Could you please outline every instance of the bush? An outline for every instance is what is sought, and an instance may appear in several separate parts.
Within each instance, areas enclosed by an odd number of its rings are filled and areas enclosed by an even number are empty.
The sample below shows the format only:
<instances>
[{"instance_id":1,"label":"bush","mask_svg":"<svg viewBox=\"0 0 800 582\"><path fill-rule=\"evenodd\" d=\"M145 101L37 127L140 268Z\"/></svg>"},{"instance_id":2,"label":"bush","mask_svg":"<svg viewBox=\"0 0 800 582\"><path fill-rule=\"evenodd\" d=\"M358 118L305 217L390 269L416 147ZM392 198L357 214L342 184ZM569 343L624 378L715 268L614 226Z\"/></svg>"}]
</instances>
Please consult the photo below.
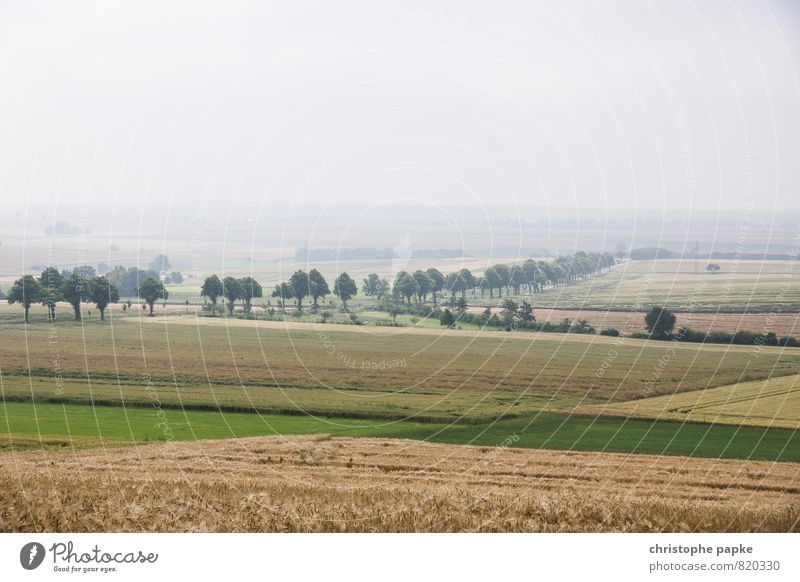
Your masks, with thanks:
<instances>
[{"instance_id":1,"label":"bush","mask_svg":"<svg viewBox=\"0 0 800 582\"><path fill-rule=\"evenodd\" d=\"M617 337L621 334L620 333L616 328L607 328L600 331L600 335L603 336Z\"/></svg>"}]
</instances>

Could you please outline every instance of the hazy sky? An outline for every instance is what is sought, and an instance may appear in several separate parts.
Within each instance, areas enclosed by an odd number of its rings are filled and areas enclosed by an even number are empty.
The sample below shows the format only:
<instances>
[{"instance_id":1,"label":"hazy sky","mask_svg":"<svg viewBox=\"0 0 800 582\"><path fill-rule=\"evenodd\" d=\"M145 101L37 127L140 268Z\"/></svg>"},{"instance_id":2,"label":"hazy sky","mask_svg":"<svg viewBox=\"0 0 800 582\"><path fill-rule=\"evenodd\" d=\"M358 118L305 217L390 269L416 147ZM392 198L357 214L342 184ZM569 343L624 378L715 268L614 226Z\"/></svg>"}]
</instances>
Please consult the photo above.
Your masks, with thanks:
<instances>
[{"instance_id":1,"label":"hazy sky","mask_svg":"<svg viewBox=\"0 0 800 582\"><path fill-rule=\"evenodd\" d=\"M0 2L0 196L4 201L131 203L219 199L285 204L424 201L435 204L509 204L584 207L747 209L754 204L775 212L800 206L800 3L727 1L447 2L250 2L19 2Z\"/></svg>"}]
</instances>

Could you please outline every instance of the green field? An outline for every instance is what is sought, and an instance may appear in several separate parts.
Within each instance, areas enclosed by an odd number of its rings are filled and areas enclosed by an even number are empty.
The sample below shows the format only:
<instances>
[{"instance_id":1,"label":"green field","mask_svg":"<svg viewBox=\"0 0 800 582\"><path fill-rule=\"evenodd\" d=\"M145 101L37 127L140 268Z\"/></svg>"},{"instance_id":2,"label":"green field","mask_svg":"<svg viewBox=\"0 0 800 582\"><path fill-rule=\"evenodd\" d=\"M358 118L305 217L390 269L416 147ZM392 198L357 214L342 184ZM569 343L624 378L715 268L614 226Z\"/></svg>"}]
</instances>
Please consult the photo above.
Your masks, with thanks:
<instances>
[{"instance_id":1,"label":"green field","mask_svg":"<svg viewBox=\"0 0 800 582\"><path fill-rule=\"evenodd\" d=\"M788 430L629 420L543 413L528 419L514 419L479 425L425 423L402 421L385 423L365 420L232 413L161 411L154 409L20 403L5 403L3 413L8 432L4 448L15 446L31 447L41 442L50 447L116 446L152 440L181 440L212 439L275 435L324 434L335 436L401 438L456 444L571 450L695 456L702 457L800 461L800 433Z\"/></svg>"}]
</instances>

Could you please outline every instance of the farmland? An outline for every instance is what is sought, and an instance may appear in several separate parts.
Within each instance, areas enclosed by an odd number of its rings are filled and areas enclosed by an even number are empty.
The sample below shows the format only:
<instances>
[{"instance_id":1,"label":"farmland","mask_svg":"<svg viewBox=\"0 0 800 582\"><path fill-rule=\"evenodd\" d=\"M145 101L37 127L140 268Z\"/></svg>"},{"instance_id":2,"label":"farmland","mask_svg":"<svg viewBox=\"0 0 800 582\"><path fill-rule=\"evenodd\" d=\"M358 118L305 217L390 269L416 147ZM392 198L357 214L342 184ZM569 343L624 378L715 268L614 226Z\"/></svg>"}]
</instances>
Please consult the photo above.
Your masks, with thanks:
<instances>
[{"instance_id":1,"label":"farmland","mask_svg":"<svg viewBox=\"0 0 800 582\"><path fill-rule=\"evenodd\" d=\"M678 311L767 312L797 313L800 309L800 268L796 261L719 260L720 272L713 274L706 272L702 265L696 274L693 260L659 260L655 261L631 261L621 264L607 273L569 286L547 289L542 293L531 296L535 306L552 308L606 310L640 310L651 305L661 305ZM477 303L484 305L496 305L498 300L489 300L487 296Z\"/></svg>"},{"instance_id":2,"label":"farmland","mask_svg":"<svg viewBox=\"0 0 800 582\"><path fill-rule=\"evenodd\" d=\"M402 440L352 439L323 435L312 437L271 437L149 445L77 452L42 452L0 455L0 531L51 532L127 531L318 532L430 532L434 531L595 532L602 531L687 532L798 531L800 499L798 465L600 453L539 451L512 448L456 446Z\"/></svg>"},{"instance_id":3,"label":"farmland","mask_svg":"<svg viewBox=\"0 0 800 582\"><path fill-rule=\"evenodd\" d=\"M787 376L763 381L747 382L705 390L673 395L661 396L628 402L586 407L588 413L616 414L628 417L651 418L742 425L754 425L800 429L800 376Z\"/></svg>"}]
</instances>

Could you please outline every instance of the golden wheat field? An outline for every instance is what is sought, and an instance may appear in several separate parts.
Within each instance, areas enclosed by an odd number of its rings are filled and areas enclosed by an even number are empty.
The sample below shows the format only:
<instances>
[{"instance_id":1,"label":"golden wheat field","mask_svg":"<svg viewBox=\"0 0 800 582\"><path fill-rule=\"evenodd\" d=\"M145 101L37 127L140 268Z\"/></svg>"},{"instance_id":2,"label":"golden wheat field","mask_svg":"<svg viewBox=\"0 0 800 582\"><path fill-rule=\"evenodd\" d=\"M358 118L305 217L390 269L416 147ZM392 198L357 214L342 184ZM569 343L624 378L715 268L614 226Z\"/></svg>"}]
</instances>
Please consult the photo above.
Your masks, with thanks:
<instances>
[{"instance_id":1,"label":"golden wheat field","mask_svg":"<svg viewBox=\"0 0 800 582\"><path fill-rule=\"evenodd\" d=\"M800 531L800 464L699 459L446 445L402 440L332 438L324 435L309 437L263 437L233 440L149 444L145 446L65 452L8 453L0 456L0 531L54 532L121 531L363 532L496 531L534 532L663 531Z\"/></svg>"}]
</instances>

